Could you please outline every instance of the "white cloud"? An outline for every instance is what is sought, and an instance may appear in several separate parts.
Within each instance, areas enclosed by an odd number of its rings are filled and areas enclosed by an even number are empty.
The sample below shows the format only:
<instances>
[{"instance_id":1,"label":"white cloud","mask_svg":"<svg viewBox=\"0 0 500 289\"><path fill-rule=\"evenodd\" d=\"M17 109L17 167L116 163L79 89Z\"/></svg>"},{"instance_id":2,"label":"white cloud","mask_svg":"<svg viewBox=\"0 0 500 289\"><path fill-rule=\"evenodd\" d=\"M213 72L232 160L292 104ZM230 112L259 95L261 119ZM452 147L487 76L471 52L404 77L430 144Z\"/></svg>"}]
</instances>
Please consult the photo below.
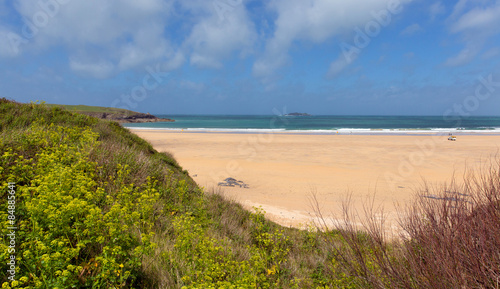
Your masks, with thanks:
<instances>
[{"instance_id":1,"label":"white cloud","mask_svg":"<svg viewBox=\"0 0 500 289\"><path fill-rule=\"evenodd\" d=\"M483 53L482 58L485 59L490 59L496 57L500 54L500 47L494 47Z\"/></svg>"},{"instance_id":2,"label":"white cloud","mask_svg":"<svg viewBox=\"0 0 500 289\"><path fill-rule=\"evenodd\" d=\"M445 7L441 2L442 1L438 1L430 6L429 10L431 21L433 21L437 16L446 12L446 8Z\"/></svg>"},{"instance_id":3,"label":"white cloud","mask_svg":"<svg viewBox=\"0 0 500 289\"><path fill-rule=\"evenodd\" d=\"M497 0L497 4L492 7L484 8L476 8L463 14L452 26L452 32L460 32L474 29L475 30L487 31L494 32L498 31L497 27L500 22L500 4Z\"/></svg>"},{"instance_id":4,"label":"white cloud","mask_svg":"<svg viewBox=\"0 0 500 289\"><path fill-rule=\"evenodd\" d=\"M452 13L449 18L451 19L455 19L457 17L465 10L467 5L470 0L459 0L455 5L453 9Z\"/></svg>"},{"instance_id":5,"label":"white cloud","mask_svg":"<svg viewBox=\"0 0 500 289\"><path fill-rule=\"evenodd\" d=\"M461 36L464 43L464 48L457 55L453 56L446 60L445 65L452 66L458 66L466 64L475 59L477 56L487 44L489 40L500 33L497 27L500 27L500 1L498 0L493 3L490 1L486 3L481 3L484 1L472 2L465 0L461 0L455 5L453 14L449 18L450 31Z\"/></svg>"},{"instance_id":6,"label":"white cloud","mask_svg":"<svg viewBox=\"0 0 500 289\"><path fill-rule=\"evenodd\" d=\"M86 70L88 75L94 70L100 78L104 74L94 60L105 59L113 66L113 73L143 66L153 62L162 63L163 68L172 69L180 67L187 57L195 66L214 68L222 67L222 61L237 51L242 57L252 52L257 36L253 23L247 14L246 8L240 0L224 0L227 9L222 11L215 9L214 3L221 1L192 0L188 1L174 0L124 0L120 1L108 0L70 0L64 1L54 0L40 1L40 3L56 3L45 7L40 6L38 1L26 0L15 0L17 12L24 19L28 19L34 28L28 45L27 49L40 51L59 46L63 46L73 60L70 67L80 73ZM169 26L171 19L179 22L186 33L178 35ZM0 48L0 55L7 55L7 48L4 43ZM174 44L167 37L175 37ZM0 37L5 35L0 29ZM105 65L108 69L111 65Z\"/></svg>"},{"instance_id":7,"label":"white cloud","mask_svg":"<svg viewBox=\"0 0 500 289\"><path fill-rule=\"evenodd\" d=\"M179 68L183 65L185 61L185 57L183 53L179 51L178 52L174 54L171 58L162 64L162 67L164 71L171 71Z\"/></svg>"},{"instance_id":8,"label":"white cloud","mask_svg":"<svg viewBox=\"0 0 500 289\"><path fill-rule=\"evenodd\" d=\"M191 81L186 80L182 80L179 84L179 85L181 88L193 91L197 93L200 93L205 90L206 86L202 83L198 83Z\"/></svg>"},{"instance_id":9,"label":"white cloud","mask_svg":"<svg viewBox=\"0 0 500 289\"><path fill-rule=\"evenodd\" d=\"M476 48L478 47L467 47L460 51L458 55L451 57L446 60L445 65L450 66L459 66L464 65L468 63L473 60L479 51L480 50Z\"/></svg>"},{"instance_id":10,"label":"white cloud","mask_svg":"<svg viewBox=\"0 0 500 289\"><path fill-rule=\"evenodd\" d=\"M423 30L420 26L419 24L415 23L405 28L401 33L401 35L408 36L412 35L419 32Z\"/></svg>"},{"instance_id":11,"label":"white cloud","mask_svg":"<svg viewBox=\"0 0 500 289\"><path fill-rule=\"evenodd\" d=\"M102 79L109 77L114 71L114 66L111 62L103 60L97 61L98 62L83 61L76 59L70 59L70 68L78 74L84 76Z\"/></svg>"},{"instance_id":12,"label":"white cloud","mask_svg":"<svg viewBox=\"0 0 500 289\"><path fill-rule=\"evenodd\" d=\"M172 54L172 49L166 40L162 35L163 27L160 25L151 24L147 25L144 25L140 32L135 35L133 41L126 44L122 44L120 51L120 58L119 67L123 70L130 68L136 67L140 65Z\"/></svg>"},{"instance_id":13,"label":"white cloud","mask_svg":"<svg viewBox=\"0 0 500 289\"><path fill-rule=\"evenodd\" d=\"M270 77L273 72L283 66L288 62L288 50L294 41L302 41L316 43L321 43L335 36L351 32L358 26L364 27L368 22L374 19L373 12L378 12L387 8L388 0L353 0L349 1L335 0L273 0L269 6L269 8L277 13L277 18L275 23L276 29L273 37L267 40L266 47L264 54L254 65L253 70L255 75L264 78ZM340 59L332 64L333 72L343 66Z\"/></svg>"},{"instance_id":14,"label":"white cloud","mask_svg":"<svg viewBox=\"0 0 500 289\"><path fill-rule=\"evenodd\" d=\"M353 54L353 56L350 60L350 61L345 57L343 55L339 56L336 60L331 63L327 75L329 78L333 78L339 74L346 68L355 60L357 59L357 54Z\"/></svg>"},{"instance_id":15,"label":"white cloud","mask_svg":"<svg viewBox=\"0 0 500 289\"><path fill-rule=\"evenodd\" d=\"M53 47L62 46L66 48L70 58L79 60L70 62L70 67L78 72L85 71L96 71L98 77L103 77L102 68L95 69L91 67L102 67L93 62L85 63L89 59L99 58L108 60L117 72L127 69L137 67L155 61L167 59L173 55L173 50L165 37L164 33L173 0L145 0L141 1L127 0L118 1L106 0L37 1L26 0L17 0L15 7L22 18L27 20L23 27L29 23L35 29L24 29L34 35L22 35L27 38L31 38L25 48L32 50L42 50ZM107 64L104 70L108 70L111 65ZM52 3L44 6L39 3Z\"/></svg>"},{"instance_id":16,"label":"white cloud","mask_svg":"<svg viewBox=\"0 0 500 289\"><path fill-rule=\"evenodd\" d=\"M214 8L212 0L203 5L208 13L197 22L192 29L191 33L185 42L185 46L192 51L190 59L191 64L201 67L214 68L222 68L222 60L227 58L234 52L239 52L242 57L252 52L257 36L253 22L249 18L244 5L229 6L225 6L228 10L219 11Z\"/></svg>"},{"instance_id":17,"label":"white cloud","mask_svg":"<svg viewBox=\"0 0 500 289\"><path fill-rule=\"evenodd\" d=\"M193 53L190 58L190 63L199 67L205 68L209 68L218 69L222 68L223 66L222 62L215 58L210 56L201 54Z\"/></svg>"}]
</instances>

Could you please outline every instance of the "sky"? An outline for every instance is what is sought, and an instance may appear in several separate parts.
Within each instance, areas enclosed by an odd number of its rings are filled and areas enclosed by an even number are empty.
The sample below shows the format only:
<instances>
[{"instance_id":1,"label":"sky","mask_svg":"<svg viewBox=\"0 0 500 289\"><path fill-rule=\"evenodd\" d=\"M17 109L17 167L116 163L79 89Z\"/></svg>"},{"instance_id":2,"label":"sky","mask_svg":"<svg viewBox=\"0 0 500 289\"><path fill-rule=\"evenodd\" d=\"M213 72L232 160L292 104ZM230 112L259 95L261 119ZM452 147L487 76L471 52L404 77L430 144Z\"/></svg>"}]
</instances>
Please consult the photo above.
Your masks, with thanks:
<instances>
[{"instance_id":1,"label":"sky","mask_svg":"<svg viewBox=\"0 0 500 289\"><path fill-rule=\"evenodd\" d=\"M500 115L500 0L449 0L445 1L395 0L120 0L0 0L0 96L21 102L42 101L49 103L109 106L156 114L266 114L302 112L318 115L414 115L463 116Z\"/></svg>"}]
</instances>

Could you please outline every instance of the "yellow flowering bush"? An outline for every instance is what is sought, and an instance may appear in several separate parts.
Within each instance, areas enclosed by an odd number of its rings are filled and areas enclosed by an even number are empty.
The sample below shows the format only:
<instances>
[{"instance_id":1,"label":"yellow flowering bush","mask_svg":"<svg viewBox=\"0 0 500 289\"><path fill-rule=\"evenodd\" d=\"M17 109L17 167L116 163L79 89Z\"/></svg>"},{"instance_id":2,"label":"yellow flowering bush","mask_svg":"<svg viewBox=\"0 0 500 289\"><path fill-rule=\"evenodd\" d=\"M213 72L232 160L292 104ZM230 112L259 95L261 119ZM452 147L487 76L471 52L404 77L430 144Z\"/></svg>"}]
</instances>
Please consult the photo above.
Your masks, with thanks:
<instances>
[{"instance_id":1,"label":"yellow flowering bush","mask_svg":"<svg viewBox=\"0 0 500 289\"><path fill-rule=\"evenodd\" d=\"M16 258L19 274L15 277L22 282L14 281L10 283L10 287L55 287L64 288L86 286L107 288L114 287L123 287L134 281L134 273L140 269L142 256L154 249L155 244L151 242L154 219L153 209L159 197L154 180L148 178L145 184L139 187L122 182L126 175L132 173L126 167L118 166L113 181L117 190L108 192L96 182L97 164L89 160L89 154L98 144L98 135L89 128L67 127L53 125L47 126L34 123L17 138L17 147L2 147L0 160L2 169L0 190L5 194L8 182L15 182L17 191L16 224L18 228L16 244ZM2 268L3 273L7 270L5 265L9 256L6 237L0 245ZM0 219L3 223L7 221L7 204L3 201L0 207ZM36 153L32 158L24 158L22 152L35 148ZM3 237L7 234L8 223L4 223L1 228Z\"/></svg>"},{"instance_id":2,"label":"yellow flowering bush","mask_svg":"<svg viewBox=\"0 0 500 289\"><path fill-rule=\"evenodd\" d=\"M254 221L255 239L255 244L246 248L250 258L238 261L231 249L230 241L225 239L218 239L211 237L208 228L209 220L197 219L189 213L175 217L173 224L175 235L175 241L174 250L165 257L172 267L185 268L184 275L181 280L185 288L280 288L280 266L286 259L288 252L288 240L282 231L274 231L268 228L262 210L257 209L255 214L250 215ZM176 260L182 260L182 264L176 264Z\"/></svg>"}]
</instances>

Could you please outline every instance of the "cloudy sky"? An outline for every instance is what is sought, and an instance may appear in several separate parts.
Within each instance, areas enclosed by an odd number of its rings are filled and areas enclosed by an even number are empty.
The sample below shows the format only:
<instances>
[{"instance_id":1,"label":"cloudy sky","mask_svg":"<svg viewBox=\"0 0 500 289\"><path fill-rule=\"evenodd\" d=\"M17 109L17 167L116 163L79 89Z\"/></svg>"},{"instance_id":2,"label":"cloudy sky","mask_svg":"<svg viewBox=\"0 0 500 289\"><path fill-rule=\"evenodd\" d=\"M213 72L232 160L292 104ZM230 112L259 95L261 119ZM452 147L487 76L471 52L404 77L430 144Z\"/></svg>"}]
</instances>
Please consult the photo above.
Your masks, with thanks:
<instances>
[{"instance_id":1,"label":"cloudy sky","mask_svg":"<svg viewBox=\"0 0 500 289\"><path fill-rule=\"evenodd\" d=\"M500 0L449 0L443 1L401 0L113 0L0 0L0 96L23 102L42 100L51 103L112 106L159 114L272 114L275 110L287 112L297 111L315 114L356 115L500 115Z\"/></svg>"}]
</instances>

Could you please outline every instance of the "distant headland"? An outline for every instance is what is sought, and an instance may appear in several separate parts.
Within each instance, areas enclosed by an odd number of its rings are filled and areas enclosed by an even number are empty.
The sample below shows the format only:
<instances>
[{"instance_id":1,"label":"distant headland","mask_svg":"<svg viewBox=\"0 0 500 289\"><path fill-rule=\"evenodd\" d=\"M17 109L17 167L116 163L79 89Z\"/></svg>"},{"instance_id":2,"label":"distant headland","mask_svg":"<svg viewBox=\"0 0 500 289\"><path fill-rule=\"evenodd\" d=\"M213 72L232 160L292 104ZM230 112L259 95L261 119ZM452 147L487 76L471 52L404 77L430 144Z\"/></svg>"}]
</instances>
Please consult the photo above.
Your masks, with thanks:
<instances>
[{"instance_id":1,"label":"distant headland","mask_svg":"<svg viewBox=\"0 0 500 289\"><path fill-rule=\"evenodd\" d=\"M173 122L176 120L170 119L159 118L151 114L147 113L142 113L119 108L79 105L76 105L45 104L50 107L60 107L69 111L83 114L102 119L115 121L121 123L138 123L161 122Z\"/></svg>"}]
</instances>

